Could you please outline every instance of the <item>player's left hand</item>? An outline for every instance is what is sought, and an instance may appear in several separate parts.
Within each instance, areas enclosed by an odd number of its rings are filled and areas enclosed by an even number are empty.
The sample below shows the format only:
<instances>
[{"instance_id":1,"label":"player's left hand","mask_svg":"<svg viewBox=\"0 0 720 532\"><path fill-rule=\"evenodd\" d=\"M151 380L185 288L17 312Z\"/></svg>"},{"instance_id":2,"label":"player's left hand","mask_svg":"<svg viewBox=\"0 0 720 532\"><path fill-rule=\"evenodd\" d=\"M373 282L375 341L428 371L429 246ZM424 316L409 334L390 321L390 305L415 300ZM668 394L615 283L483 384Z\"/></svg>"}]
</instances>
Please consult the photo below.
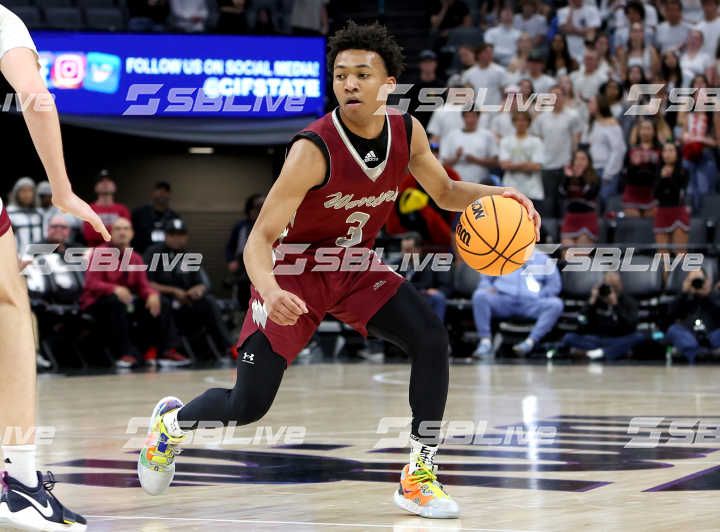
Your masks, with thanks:
<instances>
[{"instance_id":1,"label":"player's left hand","mask_svg":"<svg viewBox=\"0 0 720 532\"><path fill-rule=\"evenodd\" d=\"M60 209L62 213L69 213L87 222L99 233L100 233L105 241L110 241L111 237L106 227L96 212L89 205L70 190L63 193L56 193L53 190L52 203Z\"/></svg>"},{"instance_id":2,"label":"player's left hand","mask_svg":"<svg viewBox=\"0 0 720 532\"><path fill-rule=\"evenodd\" d=\"M532 201L523 194L511 187L506 187L502 195L506 197L514 199L523 205L527 210L530 220L534 223L536 232L536 242L540 241L540 234L541 218L539 214L535 209Z\"/></svg>"}]
</instances>

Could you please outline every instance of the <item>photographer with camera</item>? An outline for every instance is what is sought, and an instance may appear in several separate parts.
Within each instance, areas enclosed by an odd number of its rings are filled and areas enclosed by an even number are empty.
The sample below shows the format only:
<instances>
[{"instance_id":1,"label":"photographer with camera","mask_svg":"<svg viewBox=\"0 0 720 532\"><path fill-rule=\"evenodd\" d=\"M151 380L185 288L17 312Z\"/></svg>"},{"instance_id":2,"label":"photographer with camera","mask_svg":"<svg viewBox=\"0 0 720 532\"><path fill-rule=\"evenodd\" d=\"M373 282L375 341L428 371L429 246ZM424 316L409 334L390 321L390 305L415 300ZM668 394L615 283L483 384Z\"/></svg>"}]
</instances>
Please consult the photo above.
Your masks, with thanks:
<instances>
[{"instance_id":1,"label":"photographer with camera","mask_svg":"<svg viewBox=\"0 0 720 532\"><path fill-rule=\"evenodd\" d=\"M623 293L621 277L617 272L607 272L601 283L593 287L589 300L579 319L583 325L580 333L566 333L561 341L560 348L570 349L571 353L595 360L604 358L612 360L622 357L635 346L645 341L647 336L636 331L638 308L637 302L630 296Z\"/></svg>"},{"instance_id":2,"label":"photographer with camera","mask_svg":"<svg viewBox=\"0 0 720 532\"><path fill-rule=\"evenodd\" d=\"M666 333L667 340L677 349L692 363L699 354L705 354L709 351L720 349L720 293L717 289L712 291L712 279L702 269L689 272L683 283L682 291L669 309L669 315L673 322Z\"/></svg>"}]
</instances>

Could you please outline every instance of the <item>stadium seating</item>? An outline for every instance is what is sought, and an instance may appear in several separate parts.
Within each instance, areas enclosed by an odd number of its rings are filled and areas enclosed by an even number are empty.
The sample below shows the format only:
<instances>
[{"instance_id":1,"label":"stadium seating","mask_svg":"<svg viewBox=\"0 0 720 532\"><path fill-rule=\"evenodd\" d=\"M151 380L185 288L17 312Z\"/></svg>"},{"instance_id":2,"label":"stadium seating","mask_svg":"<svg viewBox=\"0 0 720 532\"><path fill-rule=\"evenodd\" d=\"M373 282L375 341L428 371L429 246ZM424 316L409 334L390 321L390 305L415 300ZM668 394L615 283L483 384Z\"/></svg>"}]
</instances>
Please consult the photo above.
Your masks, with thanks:
<instances>
[{"instance_id":1,"label":"stadium seating","mask_svg":"<svg viewBox=\"0 0 720 532\"><path fill-rule=\"evenodd\" d=\"M653 227L654 220L650 218L631 218L623 217L610 222L614 230L613 232L612 243L630 245L641 245L654 246L655 242Z\"/></svg>"},{"instance_id":2,"label":"stadium seating","mask_svg":"<svg viewBox=\"0 0 720 532\"><path fill-rule=\"evenodd\" d=\"M92 7L85 10L87 26L90 29L112 31L117 31L125 29L126 23L124 15L120 9L113 7Z\"/></svg>"},{"instance_id":3,"label":"stadium seating","mask_svg":"<svg viewBox=\"0 0 720 532\"><path fill-rule=\"evenodd\" d=\"M12 6L12 11L25 23L28 28L35 29L44 27L44 21L42 13L39 8L31 5L23 5L21 6Z\"/></svg>"},{"instance_id":4,"label":"stadium seating","mask_svg":"<svg viewBox=\"0 0 720 532\"><path fill-rule=\"evenodd\" d=\"M47 22L47 27L52 29L75 30L83 29L85 25L82 12L79 8L73 7L47 7L45 10L45 18Z\"/></svg>"}]
</instances>

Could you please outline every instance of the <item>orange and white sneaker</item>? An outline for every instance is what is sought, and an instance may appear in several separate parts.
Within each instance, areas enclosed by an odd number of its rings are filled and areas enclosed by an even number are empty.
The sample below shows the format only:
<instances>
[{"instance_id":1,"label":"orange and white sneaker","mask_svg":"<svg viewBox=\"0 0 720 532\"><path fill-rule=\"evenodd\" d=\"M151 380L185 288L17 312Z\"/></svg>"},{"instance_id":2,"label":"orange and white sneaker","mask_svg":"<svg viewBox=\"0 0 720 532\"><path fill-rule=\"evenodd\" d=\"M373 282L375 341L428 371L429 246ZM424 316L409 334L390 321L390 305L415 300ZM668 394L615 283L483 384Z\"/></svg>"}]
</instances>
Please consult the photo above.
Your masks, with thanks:
<instances>
[{"instance_id":1,"label":"orange and white sneaker","mask_svg":"<svg viewBox=\"0 0 720 532\"><path fill-rule=\"evenodd\" d=\"M402 471L399 489L394 492L394 502L400 507L411 513L427 518L458 518L460 514L459 506L447 493L442 485L436 479L437 466L427 467L419 455L414 455L415 466L411 472L411 464L406 465Z\"/></svg>"}]
</instances>

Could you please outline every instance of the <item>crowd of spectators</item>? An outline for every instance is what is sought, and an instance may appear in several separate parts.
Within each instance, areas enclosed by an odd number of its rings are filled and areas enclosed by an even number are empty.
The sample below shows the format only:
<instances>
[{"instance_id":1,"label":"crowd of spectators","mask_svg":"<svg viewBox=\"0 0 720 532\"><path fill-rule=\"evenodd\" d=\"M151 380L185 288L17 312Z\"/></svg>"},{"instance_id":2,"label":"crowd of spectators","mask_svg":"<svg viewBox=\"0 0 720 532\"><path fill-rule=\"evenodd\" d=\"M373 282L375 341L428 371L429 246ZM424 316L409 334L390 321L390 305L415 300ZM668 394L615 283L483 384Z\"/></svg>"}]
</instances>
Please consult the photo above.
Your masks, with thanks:
<instances>
[{"instance_id":1,"label":"crowd of spectators","mask_svg":"<svg viewBox=\"0 0 720 532\"><path fill-rule=\"evenodd\" d=\"M180 337L199 330L206 331L213 350L222 357L236 357L233 334L220 311L218 301L212 292L208 276L202 266L185 268L182 261L191 253L187 226L178 213L171 208L171 186L165 181L156 182L153 188L150 203L132 209L115 201L116 181L107 170L100 170L94 188L96 199L89 204L101 217L113 238L107 243L86 223L52 206L50 186L47 180L38 184L30 177L19 178L10 192L7 207L17 242L19 261L27 277L33 312L38 321L38 365L44 368L50 365L39 349L43 335L53 334L67 325L65 317L75 308L89 317L99 348L108 350L117 367L130 368L140 365L181 366L191 364ZM227 273L240 288L238 298L241 307L247 308L249 281L242 265L242 248L263 201L263 195L255 194L248 199L245 218L235 225L229 235L227 247ZM78 259L91 266L81 272L76 269ZM50 244L50 248L31 247ZM118 259L112 262L113 253Z\"/></svg>"}]
</instances>

